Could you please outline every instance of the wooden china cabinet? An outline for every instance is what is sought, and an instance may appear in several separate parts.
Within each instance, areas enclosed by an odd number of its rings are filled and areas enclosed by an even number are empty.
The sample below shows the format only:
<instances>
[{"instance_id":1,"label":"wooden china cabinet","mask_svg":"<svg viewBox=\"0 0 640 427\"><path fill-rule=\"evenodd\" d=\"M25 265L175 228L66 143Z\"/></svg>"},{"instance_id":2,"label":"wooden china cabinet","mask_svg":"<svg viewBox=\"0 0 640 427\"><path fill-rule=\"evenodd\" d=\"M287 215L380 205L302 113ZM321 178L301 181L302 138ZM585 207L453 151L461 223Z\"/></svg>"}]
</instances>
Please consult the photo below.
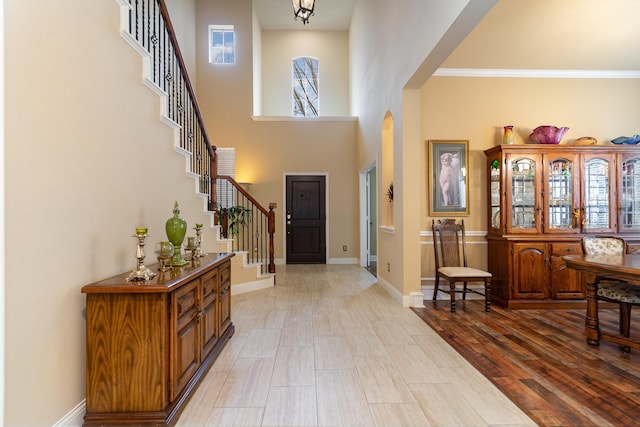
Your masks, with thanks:
<instances>
[{"instance_id":1,"label":"wooden china cabinet","mask_svg":"<svg viewBox=\"0 0 640 427\"><path fill-rule=\"evenodd\" d=\"M209 254L186 265L158 275L148 282L126 282L129 272L82 287L82 292L86 294L86 403L85 426L169 426L175 424L185 404L234 332L234 327L231 321L230 276L230 259L234 254ZM155 271L159 265L148 266Z\"/></svg>"},{"instance_id":2,"label":"wooden china cabinet","mask_svg":"<svg viewBox=\"0 0 640 427\"><path fill-rule=\"evenodd\" d=\"M581 237L588 234L618 235L626 239L631 251L640 251L640 147L633 145L601 145L579 146L536 144L502 145L486 150L488 182L488 268L492 275L492 298L495 303L510 308L566 308L585 301L585 283L580 273L566 268L562 255L581 253Z\"/></svg>"}]
</instances>

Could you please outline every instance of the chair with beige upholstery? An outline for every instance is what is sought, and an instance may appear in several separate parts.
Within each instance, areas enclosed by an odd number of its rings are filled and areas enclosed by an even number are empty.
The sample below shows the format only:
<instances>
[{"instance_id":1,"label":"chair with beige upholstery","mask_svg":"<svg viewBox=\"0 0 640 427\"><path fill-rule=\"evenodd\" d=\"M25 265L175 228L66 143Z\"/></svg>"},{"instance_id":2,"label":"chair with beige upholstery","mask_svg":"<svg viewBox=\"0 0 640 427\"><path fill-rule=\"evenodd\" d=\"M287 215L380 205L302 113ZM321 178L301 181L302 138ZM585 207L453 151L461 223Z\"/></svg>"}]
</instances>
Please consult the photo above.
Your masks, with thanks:
<instances>
[{"instance_id":1,"label":"chair with beige upholstery","mask_svg":"<svg viewBox=\"0 0 640 427\"><path fill-rule=\"evenodd\" d=\"M438 291L449 293L450 299L450 307L452 314L456 309L455 293L461 293L464 301L467 293L475 293L485 297L485 311L490 313L491 273L467 266L466 242L464 225L464 221L458 223L453 219L444 219L437 222L433 219L432 224L436 273L433 300L436 300ZM484 282L484 292L472 289L466 285L470 282ZM449 290L438 289L441 277L449 283ZM463 282L462 290L456 290L456 282Z\"/></svg>"},{"instance_id":2,"label":"chair with beige upholstery","mask_svg":"<svg viewBox=\"0 0 640 427\"><path fill-rule=\"evenodd\" d=\"M630 329L631 307L634 305L640 305L640 287L615 280L601 279L598 281L597 300L616 303L619 305L619 328L621 336L630 337ZM593 255L622 255L626 253L627 246L625 241L621 238L612 236L602 236L590 235L582 237L582 249L584 254ZM630 348L626 346L622 346L623 351L629 352Z\"/></svg>"}]
</instances>

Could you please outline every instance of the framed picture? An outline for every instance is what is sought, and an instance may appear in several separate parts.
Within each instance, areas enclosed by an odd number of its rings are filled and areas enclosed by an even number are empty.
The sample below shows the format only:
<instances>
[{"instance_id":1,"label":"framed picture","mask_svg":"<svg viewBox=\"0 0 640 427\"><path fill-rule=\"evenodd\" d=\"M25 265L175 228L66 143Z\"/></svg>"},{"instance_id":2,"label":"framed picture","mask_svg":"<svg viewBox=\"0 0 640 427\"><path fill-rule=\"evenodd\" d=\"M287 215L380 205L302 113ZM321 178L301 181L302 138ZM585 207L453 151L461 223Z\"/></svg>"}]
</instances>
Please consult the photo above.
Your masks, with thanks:
<instances>
[{"instance_id":1,"label":"framed picture","mask_svg":"<svg viewBox=\"0 0 640 427\"><path fill-rule=\"evenodd\" d=\"M428 146L429 160L428 165L429 187L430 191L429 198L429 210L430 216L469 216L468 195L469 188L468 175L468 141L460 140L428 140Z\"/></svg>"}]
</instances>

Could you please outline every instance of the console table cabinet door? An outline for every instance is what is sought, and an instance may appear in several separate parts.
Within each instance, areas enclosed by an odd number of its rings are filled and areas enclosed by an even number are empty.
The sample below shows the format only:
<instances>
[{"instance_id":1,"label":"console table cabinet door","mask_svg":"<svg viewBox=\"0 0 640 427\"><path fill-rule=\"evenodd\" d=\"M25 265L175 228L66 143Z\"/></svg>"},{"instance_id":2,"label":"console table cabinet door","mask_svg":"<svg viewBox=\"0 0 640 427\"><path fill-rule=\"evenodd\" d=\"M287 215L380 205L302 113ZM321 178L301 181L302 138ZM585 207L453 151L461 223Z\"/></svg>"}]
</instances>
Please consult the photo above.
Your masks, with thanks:
<instances>
[{"instance_id":1,"label":"console table cabinet door","mask_svg":"<svg viewBox=\"0 0 640 427\"><path fill-rule=\"evenodd\" d=\"M172 399L176 397L191 378L200 365L200 352L201 346L198 320L200 316L199 302L201 290L200 279L196 279L172 294L172 318L175 330L174 338L175 343L172 347L174 351L173 358Z\"/></svg>"},{"instance_id":2,"label":"console table cabinet door","mask_svg":"<svg viewBox=\"0 0 640 427\"><path fill-rule=\"evenodd\" d=\"M87 388L86 404L87 412L109 412L154 411L167 405L167 387L165 373L166 366L163 362L164 356L168 350L164 339L167 329L167 312L165 294L87 294L87 324L92 326L87 330L86 344L87 364L86 390Z\"/></svg>"},{"instance_id":3,"label":"console table cabinet door","mask_svg":"<svg viewBox=\"0 0 640 427\"><path fill-rule=\"evenodd\" d=\"M221 313L220 330L222 334L231 324L231 300L230 295L231 284L230 271L230 262L226 265L221 266L219 270L220 276L220 305Z\"/></svg>"},{"instance_id":4,"label":"console table cabinet door","mask_svg":"<svg viewBox=\"0 0 640 427\"><path fill-rule=\"evenodd\" d=\"M201 329L202 334L202 358L205 358L212 350L218 341L219 337L219 317L218 298L219 276L218 270L213 270L202 277L202 291L203 289L202 306Z\"/></svg>"}]
</instances>

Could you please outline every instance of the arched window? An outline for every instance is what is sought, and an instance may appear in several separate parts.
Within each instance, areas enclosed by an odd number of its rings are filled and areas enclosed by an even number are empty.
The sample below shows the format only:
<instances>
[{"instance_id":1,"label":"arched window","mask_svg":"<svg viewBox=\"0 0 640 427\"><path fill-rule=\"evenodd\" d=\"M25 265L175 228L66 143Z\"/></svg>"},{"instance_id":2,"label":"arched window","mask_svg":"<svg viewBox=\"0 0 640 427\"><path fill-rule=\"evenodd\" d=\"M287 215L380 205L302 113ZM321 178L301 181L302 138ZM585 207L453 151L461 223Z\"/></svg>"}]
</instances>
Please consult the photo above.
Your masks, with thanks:
<instances>
[{"instance_id":1,"label":"arched window","mask_svg":"<svg viewBox=\"0 0 640 427\"><path fill-rule=\"evenodd\" d=\"M299 57L293 59L292 64L293 72L292 74L293 116L300 117L314 117L319 115L318 66L318 59L310 57Z\"/></svg>"}]
</instances>

